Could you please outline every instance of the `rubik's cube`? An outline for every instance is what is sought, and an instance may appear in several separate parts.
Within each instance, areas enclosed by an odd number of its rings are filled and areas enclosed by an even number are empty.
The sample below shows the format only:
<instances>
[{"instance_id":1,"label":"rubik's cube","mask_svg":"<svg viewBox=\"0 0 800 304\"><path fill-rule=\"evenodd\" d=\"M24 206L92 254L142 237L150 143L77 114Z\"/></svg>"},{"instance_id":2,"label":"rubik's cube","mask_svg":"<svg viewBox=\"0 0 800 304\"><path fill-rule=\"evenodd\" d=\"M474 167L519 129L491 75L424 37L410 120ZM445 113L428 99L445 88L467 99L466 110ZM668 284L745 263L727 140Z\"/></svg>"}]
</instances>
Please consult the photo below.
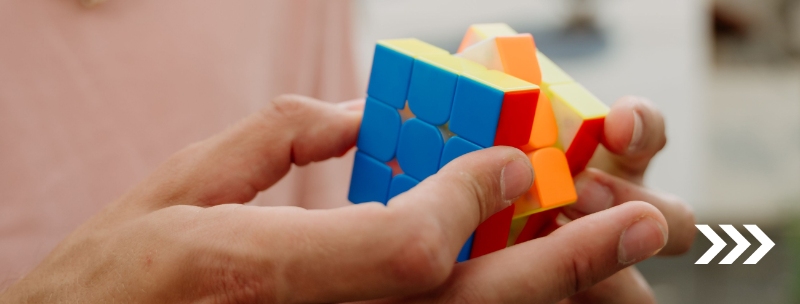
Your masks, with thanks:
<instances>
[{"instance_id":1,"label":"rubik's cube","mask_svg":"<svg viewBox=\"0 0 800 304\"><path fill-rule=\"evenodd\" d=\"M577 198L572 177L584 169L599 143L609 108L537 50L531 34L519 34L505 24L476 24L469 28L457 53L453 55L442 49L416 39L380 40L376 46L350 187L349 200L354 203L379 202L385 204L392 198L412 188L457 157L478 150L497 145L515 146L528 154L534 169L534 183L529 192L512 205L483 222L463 247L457 261L467 260L531 239L551 217L554 212L541 212L574 203Z\"/></svg>"}]
</instances>

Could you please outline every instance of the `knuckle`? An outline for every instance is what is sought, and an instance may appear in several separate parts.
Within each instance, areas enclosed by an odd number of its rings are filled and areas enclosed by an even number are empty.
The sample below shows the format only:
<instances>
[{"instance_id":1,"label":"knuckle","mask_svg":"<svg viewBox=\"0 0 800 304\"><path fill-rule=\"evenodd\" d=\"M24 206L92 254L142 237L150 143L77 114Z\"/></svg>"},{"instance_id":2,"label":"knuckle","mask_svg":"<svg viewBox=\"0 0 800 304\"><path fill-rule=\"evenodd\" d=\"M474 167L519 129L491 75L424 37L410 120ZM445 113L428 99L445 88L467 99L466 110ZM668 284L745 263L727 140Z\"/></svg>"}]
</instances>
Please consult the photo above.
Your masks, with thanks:
<instances>
[{"instance_id":1,"label":"knuckle","mask_svg":"<svg viewBox=\"0 0 800 304\"><path fill-rule=\"evenodd\" d=\"M273 289L268 287L271 284L266 284L261 276L255 273L240 270L230 266L219 265L207 270L209 279L206 283L213 293L212 297L219 303L253 303L265 301L276 301L276 294Z\"/></svg>"},{"instance_id":2,"label":"knuckle","mask_svg":"<svg viewBox=\"0 0 800 304\"><path fill-rule=\"evenodd\" d=\"M426 288L437 286L447 279L454 263L454 258L449 258L450 254L441 226L431 217L419 216L412 220L406 220L399 244L400 248L397 255L391 259L390 268L402 285L408 285L419 288Z\"/></svg>"},{"instance_id":3,"label":"knuckle","mask_svg":"<svg viewBox=\"0 0 800 304\"><path fill-rule=\"evenodd\" d=\"M595 268L589 255L579 252L574 252L569 258L563 259L561 265L562 271L559 272L564 276L561 280L559 289L563 292L564 295L573 295L592 286L595 282Z\"/></svg>"},{"instance_id":4,"label":"knuckle","mask_svg":"<svg viewBox=\"0 0 800 304\"><path fill-rule=\"evenodd\" d=\"M281 95L270 101L268 105L262 112L265 116L272 116L276 115L283 118L292 118L304 116L308 109L306 98L300 95L289 94L285 95Z\"/></svg>"}]
</instances>

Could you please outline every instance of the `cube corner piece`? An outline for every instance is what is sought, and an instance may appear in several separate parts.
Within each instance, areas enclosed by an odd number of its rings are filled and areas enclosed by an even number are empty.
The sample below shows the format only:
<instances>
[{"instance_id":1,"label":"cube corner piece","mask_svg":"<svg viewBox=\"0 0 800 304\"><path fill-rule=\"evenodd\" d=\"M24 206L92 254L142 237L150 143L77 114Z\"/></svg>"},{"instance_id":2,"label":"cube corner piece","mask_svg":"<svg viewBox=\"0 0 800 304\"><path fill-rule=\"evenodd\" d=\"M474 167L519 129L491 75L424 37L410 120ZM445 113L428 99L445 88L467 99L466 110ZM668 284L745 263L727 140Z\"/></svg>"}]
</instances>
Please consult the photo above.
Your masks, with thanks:
<instances>
[{"instance_id":1,"label":"cube corner piece","mask_svg":"<svg viewBox=\"0 0 800 304\"><path fill-rule=\"evenodd\" d=\"M459 80L457 87L451 115L450 127L453 132L466 139L483 147L487 147L495 145L504 145L520 147L528 143L539 94L538 86L495 70L488 70L483 72L464 75Z\"/></svg>"}]
</instances>

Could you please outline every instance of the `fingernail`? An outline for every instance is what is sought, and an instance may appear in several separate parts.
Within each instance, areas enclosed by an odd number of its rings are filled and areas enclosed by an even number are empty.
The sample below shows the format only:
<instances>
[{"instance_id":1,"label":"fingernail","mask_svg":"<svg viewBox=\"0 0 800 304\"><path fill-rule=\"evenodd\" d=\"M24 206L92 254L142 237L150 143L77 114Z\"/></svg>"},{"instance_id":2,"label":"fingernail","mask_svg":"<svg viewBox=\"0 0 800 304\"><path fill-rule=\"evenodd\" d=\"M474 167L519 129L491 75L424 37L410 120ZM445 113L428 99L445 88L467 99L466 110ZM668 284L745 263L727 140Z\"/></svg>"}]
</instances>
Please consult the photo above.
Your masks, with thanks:
<instances>
[{"instance_id":1,"label":"fingernail","mask_svg":"<svg viewBox=\"0 0 800 304\"><path fill-rule=\"evenodd\" d=\"M611 208L613 205L614 198L612 193L608 187L600 183L589 175L584 174L579 176L576 182L576 191L578 195L576 203L568 207L568 208L587 215Z\"/></svg>"},{"instance_id":2,"label":"fingernail","mask_svg":"<svg viewBox=\"0 0 800 304\"><path fill-rule=\"evenodd\" d=\"M527 160L523 159L515 159L506 164L501 173L501 189L504 199L509 203L514 199L524 194L531 186L533 178L533 171L531 166Z\"/></svg>"},{"instance_id":3,"label":"fingernail","mask_svg":"<svg viewBox=\"0 0 800 304\"><path fill-rule=\"evenodd\" d=\"M643 131L642 120L641 116L638 111L634 109L633 114L634 124L633 128L632 137L628 147L628 152L632 152L640 149L640 147L642 140L642 135Z\"/></svg>"},{"instance_id":4,"label":"fingernail","mask_svg":"<svg viewBox=\"0 0 800 304\"><path fill-rule=\"evenodd\" d=\"M627 228L622 234L620 238L618 253L618 262L625 265L640 261L653 255L659 251L666 243L667 237L666 230L655 220L649 217L644 217L639 220Z\"/></svg>"}]
</instances>

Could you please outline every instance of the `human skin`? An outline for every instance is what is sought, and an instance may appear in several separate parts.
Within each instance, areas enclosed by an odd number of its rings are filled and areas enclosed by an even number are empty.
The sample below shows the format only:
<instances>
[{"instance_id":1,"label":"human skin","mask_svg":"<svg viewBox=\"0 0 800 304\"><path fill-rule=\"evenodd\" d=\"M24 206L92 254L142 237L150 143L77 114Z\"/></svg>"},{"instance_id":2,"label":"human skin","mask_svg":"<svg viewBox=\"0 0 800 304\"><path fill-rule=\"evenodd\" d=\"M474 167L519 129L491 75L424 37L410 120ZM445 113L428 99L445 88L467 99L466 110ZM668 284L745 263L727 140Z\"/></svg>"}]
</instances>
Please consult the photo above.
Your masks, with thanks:
<instances>
[{"instance_id":1,"label":"human skin","mask_svg":"<svg viewBox=\"0 0 800 304\"><path fill-rule=\"evenodd\" d=\"M652 292L631 265L657 254L678 254L687 250L693 238L693 213L676 198L648 190L640 182L649 161L663 146L664 130L661 115L648 102L628 98L614 105L606 121L605 148L592 163L606 171L590 170L576 178L580 200L563 212L573 220L542 237L463 263L454 263L461 246L482 220L502 209L531 186L533 173L526 155L511 147L495 147L468 154L455 160L411 190L392 199L386 207L375 202L328 210L307 210L296 207L261 207L242 205L281 179L294 164L300 166L345 154L356 141L364 101L334 105L299 96L283 96L271 101L266 108L217 135L192 145L175 154L147 178L69 235L36 269L0 295L0 302L213 302L259 302L284 303L366 301L389 302L471 302L502 303L596 302L639 303L652 300Z\"/></svg>"}]
</instances>

